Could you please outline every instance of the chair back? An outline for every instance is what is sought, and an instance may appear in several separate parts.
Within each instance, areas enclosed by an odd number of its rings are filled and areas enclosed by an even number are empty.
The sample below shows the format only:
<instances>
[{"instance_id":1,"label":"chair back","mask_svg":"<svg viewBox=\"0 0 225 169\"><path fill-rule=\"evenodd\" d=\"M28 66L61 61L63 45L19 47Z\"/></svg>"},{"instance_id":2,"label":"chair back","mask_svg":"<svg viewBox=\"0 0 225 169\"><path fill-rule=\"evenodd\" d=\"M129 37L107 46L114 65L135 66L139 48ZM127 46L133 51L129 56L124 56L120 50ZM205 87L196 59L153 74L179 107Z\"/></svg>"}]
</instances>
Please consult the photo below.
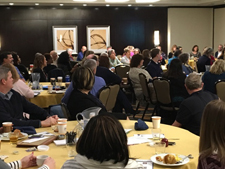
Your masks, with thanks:
<instances>
[{"instance_id":1,"label":"chair back","mask_svg":"<svg viewBox=\"0 0 225 169\"><path fill-rule=\"evenodd\" d=\"M114 85L109 86L110 90L110 92L106 106L106 110L108 111L113 109L116 103L117 97L120 87L120 86L116 84Z\"/></svg>"},{"instance_id":2,"label":"chair back","mask_svg":"<svg viewBox=\"0 0 225 169\"><path fill-rule=\"evenodd\" d=\"M128 77L128 73L130 69L130 66L126 65L119 65L115 67L115 73L121 78L127 78Z\"/></svg>"},{"instance_id":3,"label":"chair back","mask_svg":"<svg viewBox=\"0 0 225 169\"><path fill-rule=\"evenodd\" d=\"M115 105L117 98L118 93L120 88L119 85L116 84L116 85L107 86L101 89L99 93L99 99L105 107L107 111L109 111L113 109Z\"/></svg>"},{"instance_id":4,"label":"chair back","mask_svg":"<svg viewBox=\"0 0 225 169\"><path fill-rule=\"evenodd\" d=\"M198 74L198 66L196 61L194 61L195 65L195 70Z\"/></svg>"},{"instance_id":5,"label":"chair back","mask_svg":"<svg viewBox=\"0 0 225 169\"><path fill-rule=\"evenodd\" d=\"M56 68L48 72L48 80L49 82L51 78L53 78L57 79L57 77L63 77L63 82L65 82L65 75L62 69L58 68Z\"/></svg>"},{"instance_id":6,"label":"chair back","mask_svg":"<svg viewBox=\"0 0 225 169\"><path fill-rule=\"evenodd\" d=\"M152 102L150 92L148 85L148 83L146 77L143 73L140 73L139 76L139 78L142 90L144 97L145 100L148 101Z\"/></svg>"},{"instance_id":7,"label":"chair back","mask_svg":"<svg viewBox=\"0 0 225 169\"><path fill-rule=\"evenodd\" d=\"M103 87L101 90L100 88L99 95L99 99L102 103L105 107L106 106L110 92L110 88L107 86Z\"/></svg>"},{"instance_id":8,"label":"chair back","mask_svg":"<svg viewBox=\"0 0 225 169\"><path fill-rule=\"evenodd\" d=\"M225 87L225 79L221 80L219 80L215 83L216 93L219 98L223 101L225 101L225 89L224 91Z\"/></svg>"},{"instance_id":9,"label":"chair back","mask_svg":"<svg viewBox=\"0 0 225 169\"><path fill-rule=\"evenodd\" d=\"M156 94L157 102L162 105L172 105L172 102L170 94L170 84L169 80L162 78L157 78L153 80L153 84Z\"/></svg>"}]
</instances>

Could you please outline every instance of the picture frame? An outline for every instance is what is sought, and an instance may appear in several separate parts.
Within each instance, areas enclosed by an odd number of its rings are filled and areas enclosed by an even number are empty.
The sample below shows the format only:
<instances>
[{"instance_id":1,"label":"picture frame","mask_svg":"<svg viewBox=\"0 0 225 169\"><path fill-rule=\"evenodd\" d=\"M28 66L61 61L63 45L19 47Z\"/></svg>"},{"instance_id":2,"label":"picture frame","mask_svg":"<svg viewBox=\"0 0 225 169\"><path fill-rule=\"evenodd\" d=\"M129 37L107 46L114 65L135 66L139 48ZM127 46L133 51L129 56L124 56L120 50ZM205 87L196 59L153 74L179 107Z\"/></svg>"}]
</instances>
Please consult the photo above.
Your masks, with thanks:
<instances>
[{"instance_id":1,"label":"picture frame","mask_svg":"<svg viewBox=\"0 0 225 169\"><path fill-rule=\"evenodd\" d=\"M95 52L96 53L101 53L107 51L107 46L110 46L110 26L104 26L106 25L100 26L91 26L89 25L86 27L87 31L87 46L88 50L91 50Z\"/></svg>"},{"instance_id":2,"label":"picture frame","mask_svg":"<svg viewBox=\"0 0 225 169\"><path fill-rule=\"evenodd\" d=\"M78 52L78 29L76 25L67 25L65 26L52 26L53 34L53 49L59 54L69 48L71 48L73 50L72 54L77 54Z\"/></svg>"}]
</instances>

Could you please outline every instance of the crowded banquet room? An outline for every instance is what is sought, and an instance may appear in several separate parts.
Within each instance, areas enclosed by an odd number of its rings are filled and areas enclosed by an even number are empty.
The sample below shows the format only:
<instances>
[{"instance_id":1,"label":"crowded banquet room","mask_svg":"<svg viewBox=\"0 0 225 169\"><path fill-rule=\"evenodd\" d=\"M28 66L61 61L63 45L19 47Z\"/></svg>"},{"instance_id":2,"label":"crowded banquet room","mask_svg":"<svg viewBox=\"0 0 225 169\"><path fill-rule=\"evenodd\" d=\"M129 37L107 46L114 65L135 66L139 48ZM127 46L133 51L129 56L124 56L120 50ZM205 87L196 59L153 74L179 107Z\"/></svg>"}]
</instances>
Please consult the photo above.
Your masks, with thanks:
<instances>
[{"instance_id":1,"label":"crowded banquet room","mask_svg":"<svg viewBox=\"0 0 225 169\"><path fill-rule=\"evenodd\" d=\"M140 169L225 169L225 36L223 20L225 13L225 0L62 0L0 0L0 169Z\"/></svg>"}]
</instances>

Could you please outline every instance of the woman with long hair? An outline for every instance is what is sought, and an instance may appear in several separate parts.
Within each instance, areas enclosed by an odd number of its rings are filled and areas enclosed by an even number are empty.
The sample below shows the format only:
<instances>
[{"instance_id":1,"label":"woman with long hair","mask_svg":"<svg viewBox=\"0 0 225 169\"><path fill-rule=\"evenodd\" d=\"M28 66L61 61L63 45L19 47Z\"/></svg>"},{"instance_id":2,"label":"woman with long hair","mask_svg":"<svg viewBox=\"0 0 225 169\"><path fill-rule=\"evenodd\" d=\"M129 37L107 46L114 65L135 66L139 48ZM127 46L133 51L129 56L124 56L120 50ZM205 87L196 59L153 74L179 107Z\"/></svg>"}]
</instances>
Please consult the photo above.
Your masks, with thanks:
<instances>
[{"instance_id":1,"label":"woman with long hair","mask_svg":"<svg viewBox=\"0 0 225 169\"><path fill-rule=\"evenodd\" d=\"M189 54L187 53L183 53L178 56L178 57L181 62L182 62L182 66L183 72L187 75L188 75L193 72L193 71L190 65L188 64L189 60Z\"/></svg>"},{"instance_id":2,"label":"woman with long hair","mask_svg":"<svg viewBox=\"0 0 225 169\"><path fill-rule=\"evenodd\" d=\"M143 66L146 67L147 67L151 59L150 60L151 56L150 58L150 53L149 49L144 49L142 52L144 63L143 61Z\"/></svg>"},{"instance_id":3,"label":"woman with long hair","mask_svg":"<svg viewBox=\"0 0 225 169\"><path fill-rule=\"evenodd\" d=\"M136 162L129 159L129 152L127 144L127 136L122 125L116 118L109 114L101 114L94 117L92 117L85 128L76 145L76 150L78 154L73 159L66 161L62 167L62 169L108 169L112 168L117 169L136 169L142 166Z\"/></svg>"},{"instance_id":4,"label":"woman with long hair","mask_svg":"<svg viewBox=\"0 0 225 169\"><path fill-rule=\"evenodd\" d=\"M40 73L40 80L38 81L42 82L46 82L47 80L46 74L45 73L43 69L46 65L47 67L47 62L45 56L39 53L37 53L35 54L34 65L32 73Z\"/></svg>"},{"instance_id":5,"label":"woman with long hair","mask_svg":"<svg viewBox=\"0 0 225 169\"><path fill-rule=\"evenodd\" d=\"M204 110L201 120L200 136L199 151L200 154L199 159L198 169L224 169L225 167L225 114L225 103L221 100L215 100L208 103Z\"/></svg>"},{"instance_id":6,"label":"woman with long hair","mask_svg":"<svg viewBox=\"0 0 225 169\"><path fill-rule=\"evenodd\" d=\"M170 53L168 55L168 59L172 58L173 57L175 52L177 49L177 45L174 44L171 49Z\"/></svg>"},{"instance_id":7,"label":"woman with long hair","mask_svg":"<svg viewBox=\"0 0 225 169\"><path fill-rule=\"evenodd\" d=\"M185 84L185 80L186 76L183 72L182 68L182 64L180 60L178 59L173 59L170 64L167 72L166 72L161 76L164 78L168 79L170 82L170 91L172 99L172 100L174 103L174 105L179 107L180 103L188 96L188 94L184 85Z\"/></svg>"},{"instance_id":8,"label":"woman with long hair","mask_svg":"<svg viewBox=\"0 0 225 169\"><path fill-rule=\"evenodd\" d=\"M225 60L219 59L218 60L214 62L212 66L211 65L210 70L205 72L202 78L202 80L204 84L203 89L207 91L209 91L215 94L216 94L215 83L220 79L225 79Z\"/></svg>"}]
</instances>

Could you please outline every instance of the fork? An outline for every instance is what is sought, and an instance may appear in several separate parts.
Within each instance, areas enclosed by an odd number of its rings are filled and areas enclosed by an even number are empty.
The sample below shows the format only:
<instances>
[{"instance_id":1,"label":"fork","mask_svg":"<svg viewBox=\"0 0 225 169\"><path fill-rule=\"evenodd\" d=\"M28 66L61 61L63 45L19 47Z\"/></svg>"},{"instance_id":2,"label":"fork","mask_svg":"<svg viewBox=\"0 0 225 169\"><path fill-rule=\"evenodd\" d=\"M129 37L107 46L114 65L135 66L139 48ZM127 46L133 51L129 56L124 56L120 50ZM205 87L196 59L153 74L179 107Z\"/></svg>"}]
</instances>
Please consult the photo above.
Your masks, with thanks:
<instances>
[{"instance_id":1,"label":"fork","mask_svg":"<svg viewBox=\"0 0 225 169\"><path fill-rule=\"evenodd\" d=\"M188 159L192 159L195 158L191 155L193 154L189 154L189 155L185 157L181 160L175 163L178 164L184 162L185 159L190 158Z\"/></svg>"}]
</instances>

